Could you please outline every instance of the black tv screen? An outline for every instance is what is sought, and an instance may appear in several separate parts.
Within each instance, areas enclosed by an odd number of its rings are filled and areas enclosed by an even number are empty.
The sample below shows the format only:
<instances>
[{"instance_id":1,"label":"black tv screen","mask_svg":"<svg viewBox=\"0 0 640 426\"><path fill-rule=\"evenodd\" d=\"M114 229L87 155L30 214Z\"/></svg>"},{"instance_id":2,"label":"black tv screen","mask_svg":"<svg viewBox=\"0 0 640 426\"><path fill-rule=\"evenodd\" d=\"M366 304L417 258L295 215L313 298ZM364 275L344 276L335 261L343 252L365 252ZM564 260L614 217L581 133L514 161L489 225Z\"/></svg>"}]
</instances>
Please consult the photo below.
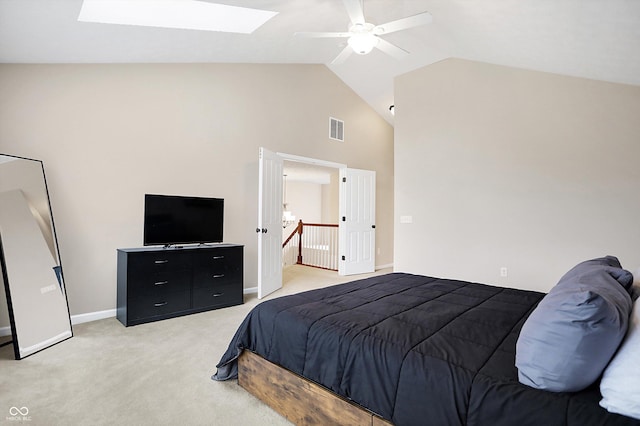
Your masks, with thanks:
<instances>
[{"instance_id":1,"label":"black tv screen","mask_svg":"<svg viewBox=\"0 0 640 426\"><path fill-rule=\"evenodd\" d=\"M216 198L193 197L145 194L144 221L144 233L143 242L145 246L202 243L218 243L223 241L224 199Z\"/></svg>"}]
</instances>

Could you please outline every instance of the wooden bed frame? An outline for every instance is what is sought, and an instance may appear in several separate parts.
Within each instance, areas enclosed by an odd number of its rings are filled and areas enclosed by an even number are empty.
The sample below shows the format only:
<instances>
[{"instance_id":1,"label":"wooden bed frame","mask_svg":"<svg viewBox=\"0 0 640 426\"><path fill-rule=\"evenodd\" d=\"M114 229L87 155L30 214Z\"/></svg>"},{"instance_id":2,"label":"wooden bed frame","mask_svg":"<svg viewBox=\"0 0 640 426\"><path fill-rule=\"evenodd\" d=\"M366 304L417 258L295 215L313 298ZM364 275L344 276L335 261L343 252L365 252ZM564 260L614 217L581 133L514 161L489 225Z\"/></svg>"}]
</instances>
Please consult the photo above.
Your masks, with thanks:
<instances>
[{"instance_id":1,"label":"wooden bed frame","mask_svg":"<svg viewBox=\"0 0 640 426\"><path fill-rule=\"evenodd\" d=\"M392 426L389 422L321 386L266 360L255 353L245 350L238 359L238 383L246 390L293 423L297 425L351 425Z\"/></svg>"}]
</instances>

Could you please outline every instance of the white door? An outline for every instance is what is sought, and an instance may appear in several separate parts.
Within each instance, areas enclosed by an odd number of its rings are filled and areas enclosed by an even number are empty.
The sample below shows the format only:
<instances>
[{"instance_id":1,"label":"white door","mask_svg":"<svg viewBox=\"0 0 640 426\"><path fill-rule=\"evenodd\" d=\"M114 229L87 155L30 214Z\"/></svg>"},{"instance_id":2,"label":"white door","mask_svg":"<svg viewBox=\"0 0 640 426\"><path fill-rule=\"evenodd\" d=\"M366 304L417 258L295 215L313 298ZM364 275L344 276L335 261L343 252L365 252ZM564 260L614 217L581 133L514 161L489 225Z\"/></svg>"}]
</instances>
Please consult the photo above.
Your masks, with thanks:
<instances>
[{"instance_id":1,"label":"white door","mask_svg":"<svg viewBox=\"0 0 640 426\"><path fill-rule=\"evenodd\" d=\"M282 287L282 249L283 179L283 161L278 155L264 148L260 148L259 157L259 215L257 232L258 236L258 298L260 299Z\"/></svg>"},{"instance_id":2,"label":"white door","mask_svg":"<svg viewBox=\"0 0 640 426\"><path fill-rule=\"evenodd\" d=\"M348 275L372 272L375 270L375 171L342 168L340 174L339 233L339 265L338 269L339 275Z\"/></svg>"}]
</instances>

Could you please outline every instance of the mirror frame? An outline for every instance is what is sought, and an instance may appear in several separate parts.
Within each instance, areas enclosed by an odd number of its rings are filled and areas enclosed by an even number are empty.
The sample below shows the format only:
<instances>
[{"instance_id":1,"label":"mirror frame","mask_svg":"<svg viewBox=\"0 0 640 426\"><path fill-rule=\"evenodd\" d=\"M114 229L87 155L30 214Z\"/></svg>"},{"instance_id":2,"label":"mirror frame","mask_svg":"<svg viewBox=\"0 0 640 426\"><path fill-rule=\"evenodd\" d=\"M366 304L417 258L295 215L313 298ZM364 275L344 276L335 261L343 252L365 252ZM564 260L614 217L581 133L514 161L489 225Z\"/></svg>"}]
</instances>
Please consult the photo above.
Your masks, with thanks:
<instances>
[{"instance_id":1,"label":"mirror frame","mask_svg":"<svg viewBox=\"0 0 640 426\"><path fill-rule=\"evenodd\" d=\"M43 341L37 343L36 348L25 353L20 349L19 342L22 325L16 324L16 307L14 301L16 296L15 291L12 297L11 284L11 279L8 271L12 268L7 266L6 249L0 233L0 261L6 297L15 358L17 360L22 359L70 338L73 336L73 332L70 313L66 286L53 214L43 161L29 158L0 153L0 159L5 158L10 158L10 161L17 160L31 161L39 164L42 175L43 190L45 195L48 208L49 222L51 229L51 239L50 243L54 253L51 253L54 261L54 273L63 296L67 322L63 327L60 321L60 325L63 329L61 333ZM51 291L52 284L47 287L41 288L40 291L44 296L45 290ZM16 190L21 190L20 185L16 185ZM61 313L61 307L57 308ZM25 316L24 311L20 315ZM65 328L68 322L68 330ZM36 311L36 316L40 313ZM60 316L59 312L55 313ZM59 306L61 302L57 302Z\"/></svg>"}]
</instances>

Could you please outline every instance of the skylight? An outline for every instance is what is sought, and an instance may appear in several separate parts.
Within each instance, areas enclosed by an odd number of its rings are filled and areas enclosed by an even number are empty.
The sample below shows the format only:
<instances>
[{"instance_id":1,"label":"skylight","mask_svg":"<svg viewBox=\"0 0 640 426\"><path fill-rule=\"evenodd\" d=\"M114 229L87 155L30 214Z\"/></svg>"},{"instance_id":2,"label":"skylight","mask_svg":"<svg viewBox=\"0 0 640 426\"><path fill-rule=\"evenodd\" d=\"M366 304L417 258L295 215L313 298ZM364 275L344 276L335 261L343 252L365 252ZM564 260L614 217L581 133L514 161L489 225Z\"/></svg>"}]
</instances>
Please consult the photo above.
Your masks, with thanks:
<instances>
[{"instance_id":1,"label":"skylight","mask_svg":"<svg viewBox=\"0 0 640 426\"><path fill-rule=\"evenodd\" d=\"M194 0L84 0L79 14L78 21L85 22L115 24L212 31L228 32L250 34L278 13L269 11L225 5Z\"/></svg>"}]
</instances>

